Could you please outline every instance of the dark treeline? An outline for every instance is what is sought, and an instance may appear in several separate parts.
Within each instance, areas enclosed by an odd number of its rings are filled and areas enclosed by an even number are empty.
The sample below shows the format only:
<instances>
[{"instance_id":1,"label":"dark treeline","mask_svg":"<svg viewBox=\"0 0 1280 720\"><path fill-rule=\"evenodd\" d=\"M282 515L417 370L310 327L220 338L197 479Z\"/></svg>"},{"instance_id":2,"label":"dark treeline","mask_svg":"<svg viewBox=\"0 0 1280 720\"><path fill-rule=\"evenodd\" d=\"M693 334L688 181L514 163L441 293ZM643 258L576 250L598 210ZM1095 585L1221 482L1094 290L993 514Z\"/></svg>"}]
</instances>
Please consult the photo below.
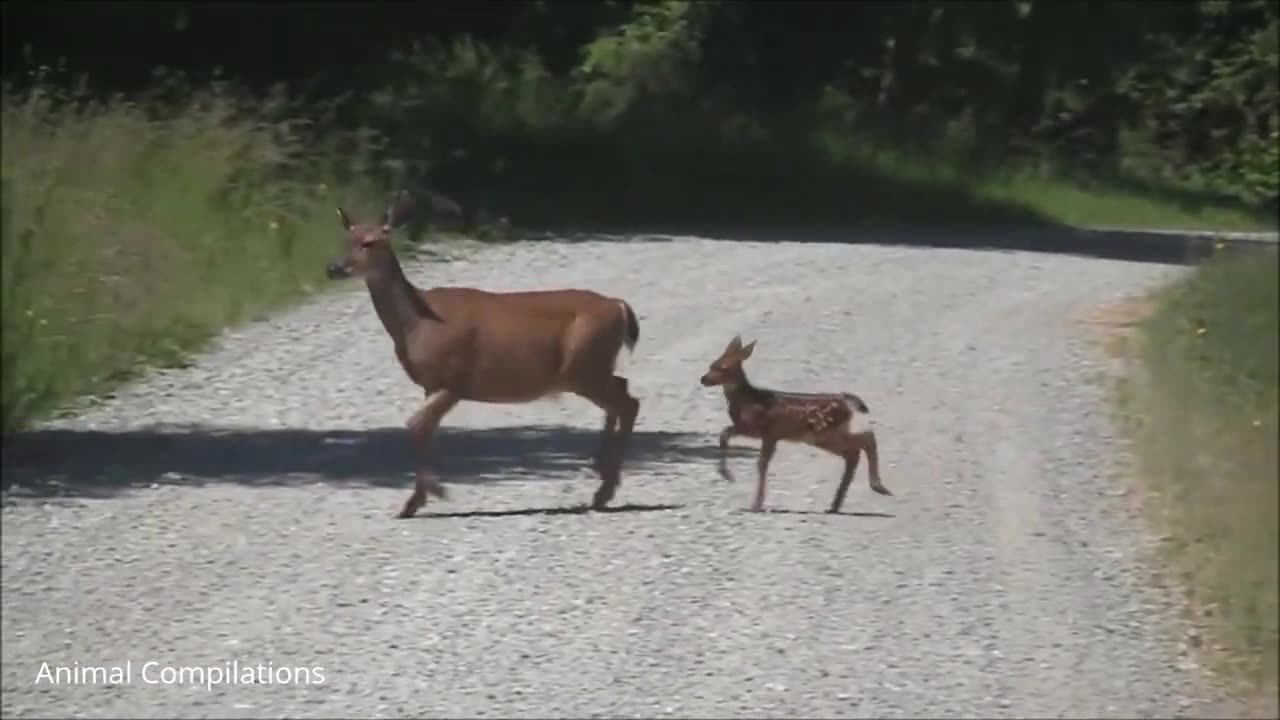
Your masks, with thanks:
<instances>
[{"instance_id":1,"label":"dark treeline","mask_svg":"<svg viewBox=\"0 0 1280 720\"><path fill-rule=\"evenodd\" d=\"M788 182L809 151L838 155L852 144L893 146L978 167L1023 162L1079 174L1231 195L1255 206L1274 207L1279 196L1280 124L1277 120L1277 3L1265 0L1145 2L1067 0L824 2L624 2L220 3L147 2L5 3L5 72L19 82L34 62L89 73L97 90L133 92L146 85L155 66L167 66L201 79L217 67L224 77L260 90L282 82L311 101L349 93L341 122L371 127L386 138L385 167L400 175L427 176L471 195L502 193L503 178L523 184L574 168L581 186L561 188L565 193L618 192L605 179L625 168L633 186L644 173L699 172L731 155L727 147L767 157L768 172L741 179L743 183Z\"/></svg>"}]
</instances>

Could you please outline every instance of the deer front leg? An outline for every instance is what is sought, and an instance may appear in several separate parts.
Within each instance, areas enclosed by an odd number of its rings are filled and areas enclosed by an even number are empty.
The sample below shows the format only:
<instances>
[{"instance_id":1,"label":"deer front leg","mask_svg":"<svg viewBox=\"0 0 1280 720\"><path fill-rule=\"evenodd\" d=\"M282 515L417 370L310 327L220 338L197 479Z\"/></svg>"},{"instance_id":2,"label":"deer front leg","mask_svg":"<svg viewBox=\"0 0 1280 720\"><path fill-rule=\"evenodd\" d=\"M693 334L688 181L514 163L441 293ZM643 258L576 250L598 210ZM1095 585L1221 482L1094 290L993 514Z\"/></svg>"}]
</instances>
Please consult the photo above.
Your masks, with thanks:
<instances>
[{"instance_id":1,"label":"deer front leg","mask_svg":"<svg viewBox=\"0 0 1280 720\"><path fill-rule=\"evenodd\" d=\"M731 424L725 427L721 432L719 436L719 446L720 450L719 463L719 471L723 479L728 482L733 482L734 479L728 467L727 458L729 446L729 442L734 435L738 434L735 426Z\"/></svg>"},{"instance_id":2,"label":"deer front leg","mask_svg":"<svg viewBox=\"0 0 1280 720\"><path fill-rule=\"evenodd\" d=\"M754 499L751 508L751 512L762 512L766 493L766 479L768 467L776 449L777 440L767 437L763 437L757 464L758 472L758 480Z\"/></svg>"},{"instance_id":3,"label":"deer front leg","mask_svg":"<svg viewBox=\"0 0 1280 720\"><path fill-rule=\"evenodd\" d=\"M415 470L415 486L413 492L403 506L398 518L411 518L426 504L428 493L442 499L447 499L447 491L437 480L432 477L428 466L430 458L430 447L433 435L446 413L456 405L459 399L447 391L441 391L429 397L425 405L408 420L407 425L417 458L417 466Z\"/></svg>"}]
</instances>

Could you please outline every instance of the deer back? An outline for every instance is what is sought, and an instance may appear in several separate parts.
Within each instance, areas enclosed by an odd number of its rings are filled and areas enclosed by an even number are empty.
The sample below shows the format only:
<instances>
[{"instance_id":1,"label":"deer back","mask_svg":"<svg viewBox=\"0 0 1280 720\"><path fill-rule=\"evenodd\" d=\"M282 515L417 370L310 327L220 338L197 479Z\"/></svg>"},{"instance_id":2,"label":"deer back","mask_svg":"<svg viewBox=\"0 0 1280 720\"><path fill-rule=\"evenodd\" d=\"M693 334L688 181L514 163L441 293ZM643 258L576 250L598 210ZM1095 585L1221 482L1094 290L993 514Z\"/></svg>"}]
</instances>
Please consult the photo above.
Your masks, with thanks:
<instances>
[{"instance_id":1,"label":"deer back","mask_svg":"<svg viewBox=\"0 0 1280 720\"><path fill-rule=\"evenodd\" d=\"M428 368L436 383L470 399L499 402L523 401L572 388L580 378L611 370L622 340L622 314L617 301L587 290L569 290L496 293L464 287L442 287L425 291L423 296L440 317L442 322L425 324L409 341L406 352L413 367Z\"/></svg>"}]
</instances>

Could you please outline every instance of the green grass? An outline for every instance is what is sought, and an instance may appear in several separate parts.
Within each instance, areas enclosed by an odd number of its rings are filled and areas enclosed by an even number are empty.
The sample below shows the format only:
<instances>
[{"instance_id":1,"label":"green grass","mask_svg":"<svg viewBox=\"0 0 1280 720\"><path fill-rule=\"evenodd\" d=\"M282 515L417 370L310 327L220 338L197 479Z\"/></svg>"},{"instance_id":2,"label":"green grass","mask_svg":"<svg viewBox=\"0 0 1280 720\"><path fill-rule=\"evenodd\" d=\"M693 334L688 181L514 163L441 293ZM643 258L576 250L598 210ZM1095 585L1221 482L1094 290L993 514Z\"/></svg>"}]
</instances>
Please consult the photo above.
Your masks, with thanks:
<instances>
[{"instance_id":1,"label":"green grass","mask_svg":"<svg viewBox=\"0 0 1280 720\"><path fill-rule=\"evenodd\" d=\"M1125 408L1138 451L1139 475L1153 498L1154 519L1165 538L1163 560L1181 579L1190 594L1190 604L1212 631L1211 643L1227 650L1215 656L1221 669L1273 695L1277 672L1278 618L1278 506L1277 387L1280 308L1277 253L1275 249L1222 252L1183 281L1164 289L1156 298L1155 310L1139 325L1139 372L1125 381Z\"/></svg>"},{"instance_id":2,"label":"green grass","mask_svg":"<svg viewBox=\"0 0 1280 720\"><path fill-rule=\"evenodd\" d=\"M933 151L933 158L852 141L842 136L820 136L818 142L824 153L848 173L858 173L870 179L923 184L946 189L952 197L965 197L967 208L1016 208L1041 222L1078 227L1113 227L1197 231L1277 231L1277 221L1273 212L1248 206L1238 200L1132 180L1090 178L1052 168L1032 168L1028 162L1007 167L993 166L964 160L971 150ZM891 212L906 217L920 209L909 193ZM939 220L950 220L953 215L944 204ZM857 188L851 188L849 199L857 203Z\"/></svg>"},{"instance_id":3,"label":"green grass","mask_svg":"<svg viewBox=\"0 0 1280 720\"><path fill-rule=\"evenodd\" d=\"M1221 202L1175 200L1153 192L1143 192L1100 183L1089 189L1062 179L1013 176L1009 178L981 181L976 194L991 201L1001 201L1026 207L1055 222L1076 227L1116 227L1166 230L1243 232L1276 231L1276 222L1264 213Z\"/></svg>"},{"instance_id":4,"label":"green grass","mask_svg":"<svg viewBox=\"0 0 1280 720\"><path fill-rule=\"evenodd\" d=\"M41 86L21 94L5 90L3 113L3 397L4 430L13 431L73 398L110 388L142 366L176 364L221 328L300 297L324 280L323 263L337 252L339 238L334 204L374 208L372 191L352 161L335 162L339 148L312 146L289 120L280 99L244 103L223 90L184 93L178 101L91 102Z\"/></svg>"}]
</instances>

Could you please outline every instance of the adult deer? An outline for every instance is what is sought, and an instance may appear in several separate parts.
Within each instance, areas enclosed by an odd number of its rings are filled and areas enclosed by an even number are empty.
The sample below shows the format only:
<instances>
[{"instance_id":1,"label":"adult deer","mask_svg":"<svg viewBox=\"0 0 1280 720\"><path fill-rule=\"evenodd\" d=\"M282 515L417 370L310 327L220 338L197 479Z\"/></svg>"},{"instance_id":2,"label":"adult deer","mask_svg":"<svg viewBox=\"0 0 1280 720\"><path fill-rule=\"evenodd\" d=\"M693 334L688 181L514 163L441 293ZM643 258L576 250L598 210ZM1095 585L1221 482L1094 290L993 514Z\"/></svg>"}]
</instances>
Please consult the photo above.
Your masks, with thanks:
<instances>
[{"instance_id":1,"label":"adult deer","mask_svg":"<svg viewBox=\"0 0 1280 720\"><path fill-rule=\"evenodd\" d=\"M756 344L755 340L743 347L740 336L735 336L700 380L703 386L722 386L731 422L720 433L720 471L726 480L733 480L726 463L729 440L736 435L758 439L762 442L757 462L758 480L751 512L761 512L765 498L768 467L780 441L806 444L842 457L846 463L840 484L827 512L836 514L840 511L858 464L860 452L868 455L870 488L881 495L892 495L880 479L876 438L870 427L853 433L850 428L857 414L869 414L868 406L857 396L847 393L798 393L777 391L753 386L743 370L743 362L750 357Z\"/></svg>"},{"instance_id":2,"label":"adult deer","mask_svg":"<svg viewBox=\"0 0 1280 720\"><path fill-rule=\"evenodd\" d=\"M636 315L626 301L579 289L514 292L492 292L466 287L417 288L406 278L390 241L393 230L404 223L412 212L412 200L406 191L396 194L379 224L353 223L342 208L336 209L345 233L343 254L326 268L330 279L363 277L380 321L393 342L395 354L407 376L425 392L426 404L408 419L407 426L417 457L415 487L398 515L408 519L426 504L428 494L446 500L447 492L429 471L431 438L446 414L461 401L492 403L526 403L563 392L575 393L603 409L606 420L594 466L602 478L591 507L599 511L607 507L619 485L623 456L639 410L639 401L630 395L627 380L615 374L615 363L623 345L633 350L640 334Z\"/></svg>"}]
</instances>

